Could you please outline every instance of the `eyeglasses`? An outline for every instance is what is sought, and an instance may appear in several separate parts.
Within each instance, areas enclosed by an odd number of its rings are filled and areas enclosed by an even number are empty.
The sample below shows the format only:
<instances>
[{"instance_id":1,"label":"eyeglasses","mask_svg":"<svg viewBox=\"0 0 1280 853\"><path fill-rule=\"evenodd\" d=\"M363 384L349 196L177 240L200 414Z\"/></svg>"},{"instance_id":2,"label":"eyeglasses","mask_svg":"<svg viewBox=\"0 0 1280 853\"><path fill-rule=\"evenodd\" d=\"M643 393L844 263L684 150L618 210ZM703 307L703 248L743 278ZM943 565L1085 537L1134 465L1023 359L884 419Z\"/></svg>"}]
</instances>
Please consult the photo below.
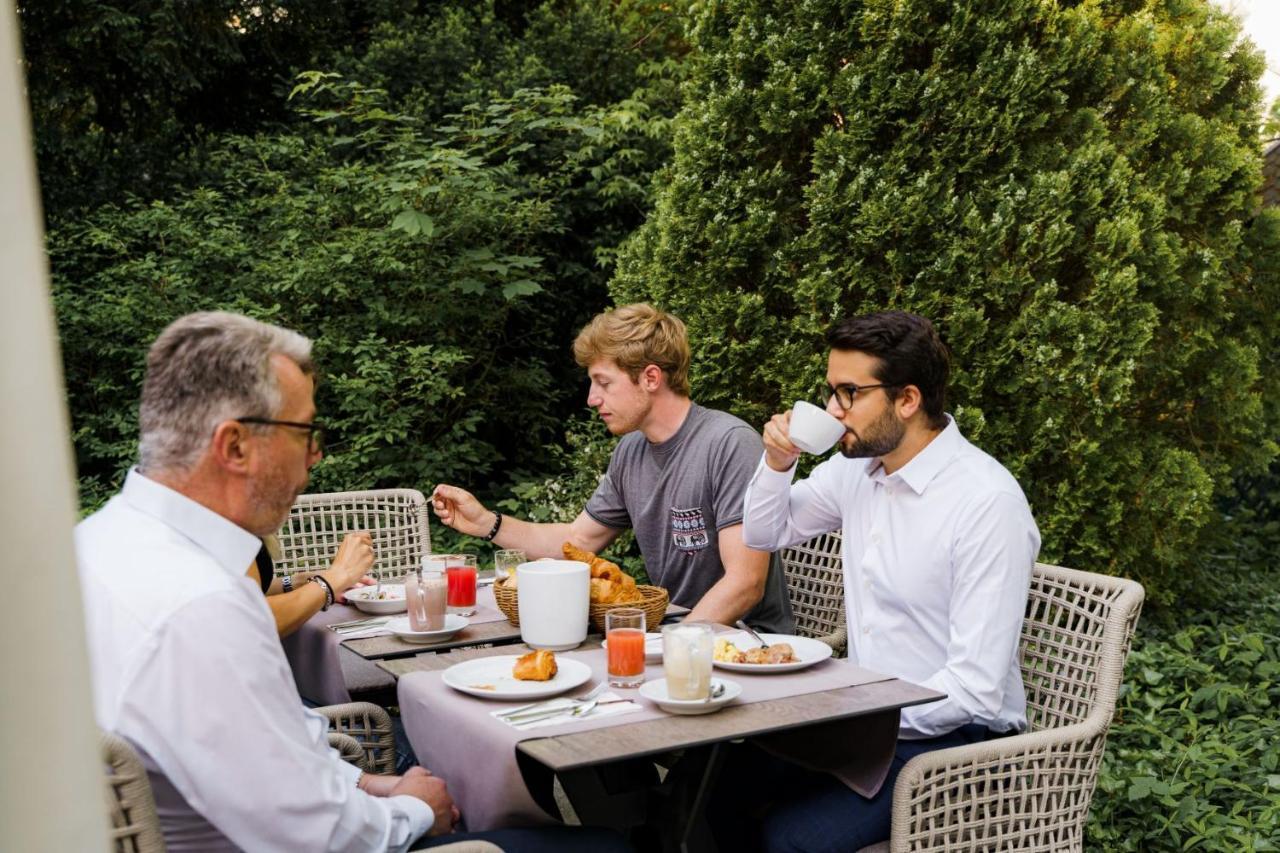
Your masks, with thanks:
<instances>
[{"instance_id":1,"label":"eyeglasses","mask_svg":"<svg viewBox=\"0 0 1280 853\"><path fill-rule=\"evenodd\" d=\"M323 441L323 426L318 422L305 423L254 417L243 417L234 419L239 423L248 424L282 426L307 430L307 445L310 453L318 453L322 449Z\"/></svg>"},{"instance_id":2,"label":"eyeglasses","mask_svg":"<svg viewBox=\"0 0 1280 853\"><path fill-rule=\"evenodd\" d=\"M826 385L823 400L824 406L828 405L833 395L842 409L849 410L853 405L859 393L873 389L898 387L897 385L884 383L876 384L859 385L852 383L843 383L836 386Z\"/></svg>"}]
</instances>

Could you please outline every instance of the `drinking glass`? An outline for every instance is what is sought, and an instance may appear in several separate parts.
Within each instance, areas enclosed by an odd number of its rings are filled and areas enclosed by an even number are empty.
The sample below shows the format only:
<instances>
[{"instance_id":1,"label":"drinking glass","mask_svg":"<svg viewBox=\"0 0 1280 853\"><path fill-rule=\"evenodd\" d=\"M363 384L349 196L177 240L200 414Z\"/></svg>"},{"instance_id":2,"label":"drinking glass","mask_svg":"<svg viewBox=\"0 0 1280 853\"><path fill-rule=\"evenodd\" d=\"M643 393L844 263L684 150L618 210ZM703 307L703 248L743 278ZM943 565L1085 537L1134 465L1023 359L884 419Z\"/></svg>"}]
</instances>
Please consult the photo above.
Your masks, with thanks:
<instances>
[{"instance_id":1,"label":"drinking glass","mask_svg":"<svg viewBox=\"0 0 1280 853\"><path fill-rule=\"evenodd\" d=\"M514 573L517 566L527 561L525 551L516 549L503 549L495 552L495 583L503 581L509 574Z\"/></svg>"},{"instance_id":2,"label":"drinking glass","mask_svg":"<svg viewBox=\"0 0 1280 853\"><path fill-rule=\"evenodd\" d=\"M421 566L417 568L406 577L405 588L410 628L414 631L434 631L443 629L445 625L447 588L444 572L445 565L443 560L425 557Z\"/></svg>"},{"instance_id":3,"label":"drinking glass","mask_svg":"<svg viewBox=\"0 0 1280 853\"><path fill-rule=\"evenodd\" d=\"M644 681L645 657L645 613L638 608L616 608L605 613L608 676L610 685L624 688L637 687Z\"/></svg>"},{"instance_id":4,"label":"drinking glass","mask_svg":"<svg viewBox=\"0 0 1280 853\"><path fill-rule=\"evenodd\" d=\"M673 699L686 700L700 700L708 698L710 692L713 648L713 629L709 623L681 623L663 627L663 662L668 696Z\"/></svg>"},{"instance_id":5,"label":"drinking glass","mask_svg":"<svg viewBox=\"0 0 1280 853\"><path fill-rule=\"evenodd\" d=\"M477 560L474 555L453 554L445 557L446 568L448 613L466 616L474 614L476 609Z\"/></svg>"}]
</instances>

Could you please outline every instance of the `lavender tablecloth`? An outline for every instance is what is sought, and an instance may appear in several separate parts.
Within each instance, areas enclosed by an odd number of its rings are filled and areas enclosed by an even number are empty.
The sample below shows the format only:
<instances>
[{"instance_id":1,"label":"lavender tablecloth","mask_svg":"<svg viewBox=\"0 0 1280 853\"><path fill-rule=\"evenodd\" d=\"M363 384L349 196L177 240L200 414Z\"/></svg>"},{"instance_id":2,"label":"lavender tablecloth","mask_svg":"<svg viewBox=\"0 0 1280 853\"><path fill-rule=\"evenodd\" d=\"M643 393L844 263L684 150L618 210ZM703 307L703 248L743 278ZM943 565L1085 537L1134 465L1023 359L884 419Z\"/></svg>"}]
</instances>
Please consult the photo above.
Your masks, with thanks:
<instances>
[{"instance_id":1,"label":"lavender tablecloth","mask_svg":"<svg viewBox=\"0 0 1280 853\"><path fill-rule=\"evenodd\" d=\"M516 746L520 741L636 723L669 716L633 691L615 690L620 695L634 698L643 708L630 713L568 722L562 725L517 730L493 718L489 712L523 703L477 699L444 686L441 672L419 671L403 675L398 682L399 706L408 737L421 763L446 781L472 832L504 827L548 825L557 822L540 807L530 793L517 764ZM885 676L836 659L784 676L753 675L736 672L720 674L740 684L743 690L736 703L758 702L886 680ZM582 694L605 678L606 658L603 649L560 654L586 663L593 670L593 679L572 693ZM896 736L896 723L890 732L875 731L874 737L888 737L888 750L876 753L891 756ZM661 664L647 666L646 679L663 678ZM859 730L859 741L866 740L856 720L845 721L845 734ZM884 768L871 768L882 780ZM866 772L854 776L865 782Z\"/></svg>"},{"instance_id":2,"label":"lavender tablecloth","mask_svg":"<svg viewBox=\"0 0 1280 853\"><path fill-rule=\"evenodd\" d=\"M352 635L341 636L329 629L329 625L369 617L350 605L335 604L328 611L318 612L291 635L282 639L282 645L293 672L299 693L303 698L320 705L340 704L351 701L350 689L366 690L392 686L393 679L374 664L343 648L340 644L346 639L354 639ZM506 620L497 607L491 586L484 586L477 591L476 613L466 618L473 624Z\"/></svg>"}]
</instances>

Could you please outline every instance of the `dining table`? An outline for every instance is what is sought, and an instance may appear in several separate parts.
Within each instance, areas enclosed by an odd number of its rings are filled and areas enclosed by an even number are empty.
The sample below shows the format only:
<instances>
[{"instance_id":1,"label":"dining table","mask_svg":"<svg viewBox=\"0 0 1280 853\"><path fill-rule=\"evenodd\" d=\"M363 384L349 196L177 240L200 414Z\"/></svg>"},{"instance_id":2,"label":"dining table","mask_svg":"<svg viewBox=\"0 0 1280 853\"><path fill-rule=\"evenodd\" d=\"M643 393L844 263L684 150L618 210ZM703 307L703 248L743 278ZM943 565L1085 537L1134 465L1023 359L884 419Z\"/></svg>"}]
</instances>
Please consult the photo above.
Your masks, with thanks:
<instances>
[{"instance_id":1,"label":"dining table","mask_svg":"<svg viewBox=\"0 0 1280 853\"><path fill-rule=\"evenodd\" d=\"M394 687L394 682L376 662L411 657L469 646L510 644L521 640L520 628L510 622L498 607L490 583L477 588L476 612L467 617L469 625L451 637L428 643L405 641L380 625L361 633L341 634L332 630L332 626L360 619L383 618L360 611L351 604L335 604L326 611L316 613L292 634L281 640L300 695L314 704L327 705L351 702L351 692ZM668 604L666 619L677 619L690 612L684 606Z\"/></svg>"},{"instance_id":2,"label":"dining table","mask_svg":"<svg viewBox=\"0 0 1280 853\"><path fill-rule=\"evenodd\" d=\"M496 716L518 702L478 698L447 687L445 674L456 665L498 655L518 655L530 650L524 644L464 649L417 657L385 660L378 665L396 676L399 707L407 735L422 764L447 781L470 831L503 827L551 825L563 819L552 790L557 779L578 819L584 824L646 833L647 843L664 850L709 851L716 849L704 813L728 743L747 738L766 750L808 768L831 773L854 790L872 797L886 777L895 749L900 708L944 699L945 694L835 658L793 672L757 674L716 670L715 678L732 680L742 691L733 701L713 713L697 716L671 715L633 689L609 688L607 714L603 707L582 718L564 716L517 728ZM577 649L556 655L590 667L590 678L571 693L581 695L607 678L605 653L597 636L591 636ZM646 681L663 678L661 663L646 665Z\"/></svg>"}]
</instances>

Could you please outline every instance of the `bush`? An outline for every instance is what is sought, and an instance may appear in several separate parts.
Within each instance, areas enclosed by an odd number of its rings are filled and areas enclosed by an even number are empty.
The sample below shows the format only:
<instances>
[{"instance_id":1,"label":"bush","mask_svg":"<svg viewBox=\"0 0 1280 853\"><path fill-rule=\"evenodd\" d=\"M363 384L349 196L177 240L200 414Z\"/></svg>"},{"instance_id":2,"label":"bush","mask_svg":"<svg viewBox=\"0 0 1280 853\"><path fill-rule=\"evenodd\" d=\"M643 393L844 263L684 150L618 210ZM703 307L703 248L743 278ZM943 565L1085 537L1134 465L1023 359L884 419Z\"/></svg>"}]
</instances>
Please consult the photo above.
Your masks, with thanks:
<instances>
[{"instance_id":1,"label":"bush","mask_svg":"<svg viewBox=\"0 0 1280 853\"><path fill-rule=\"evenodd\" d=\"M1163 614L1163 625L1144 620L1136 638L1118 708L1104 756L1099 786L1091 808L1088 836L1091 847L1117 851L1280 850L1280 752L1274 747L1280 732L1280 606L1269 561L1240 563L1240 553L1227 553L1213 563L1215 589L1202 608ZM1272 556L1280 545L1280 536L1266 539ZM1261 541L1248 527L1231 525L1252 540Z\"/></svg>"},{"instance_id":2,"label":"bush","mask_svg":"<svg viewBox=\"0 0 1280 853\"><path fill-rule=\"evenodd\" d=\"M1042 531L1046 561L1138 577L1156 600L1168 602L1184 589L1206 549L1202 536L1234 474L1261 470L1276 454L1277 309L1280 305L1280 215L1256 214L1260 56L1239 34L1235 21L1203 0L1114 0L1077 4L1019 0L978 6L934 0L865 4L826 0L708 5L691 36L698 57L675 128L674 164L660 177L656 211L626 247L611 289L617 302L649 298L685 318L694 344L694 395L758 424L797 397L813 397L825 371L823 332L837 317L893 307L933 318L955 353L951 408L966 435L1006 464L1022 483Z\"/></svg>"},{"instance_id":3,"label":"bush","mask_svg":"<svg viewBox=\"0 0 1280 853\"><path fill-rule=\"evenodd\" d=\"M313 476L315 490L414 485L427 488L439 480L485 485L500 471L541 465L540 446L558 436L563 411L577 384L555 374L555 366L568 364L565 321L589 310L591 276L571 277L547 262L570 215L565 195L593 201L603 229L611 228L609 182L620 178L639 188L632 165L614 159L640 131L634 114L622 107L582 109L562 86L469 106L448 125L429 129L391 110L380 91L314 73L298 86L314 119L331 133L228 138L208 164L218 181L171 201L110 206L49 232L49 240L83 497L90 506L113 491L134 456L136 399L145 348L167 322L191 309L230 308L296 328L314 338L324 376L317 396L333 445Z\"/></svg>"}]
</instances>

